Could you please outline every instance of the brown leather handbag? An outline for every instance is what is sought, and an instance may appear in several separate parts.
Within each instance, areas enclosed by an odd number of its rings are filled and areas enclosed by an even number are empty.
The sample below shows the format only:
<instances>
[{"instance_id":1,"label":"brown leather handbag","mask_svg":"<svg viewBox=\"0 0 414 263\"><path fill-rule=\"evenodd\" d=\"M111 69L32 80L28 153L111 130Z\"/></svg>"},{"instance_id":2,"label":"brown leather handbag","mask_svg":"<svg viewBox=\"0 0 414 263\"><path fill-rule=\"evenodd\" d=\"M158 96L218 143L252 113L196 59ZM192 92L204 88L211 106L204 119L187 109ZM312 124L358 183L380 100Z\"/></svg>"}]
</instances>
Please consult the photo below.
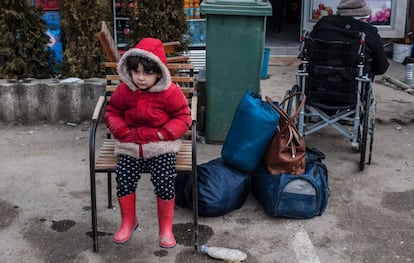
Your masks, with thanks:
<instances>
[{"instance_id":1,"label":"brown leather handbag","mask_svg":"<svg viewBox=\"0 0 414 263\"><path fill-rule=\"evenodd\" d=\"M280 104L280 108L275 107L270 97L266 96L266 99L269 103L280 115L279 126L268 147L264 155L264 159L268 172L273 175L280 174L290 174L299 175L305 173L305 165L306 161L305 157L306 153L306 147L304 138L299 133L295 124L295 120L304 106L306 98L305 94L301 92L297 92L290 95L283 100ZM283 108L283 105L296 96L303 96L300 104L294 113L290 117Z\"/></svg>"}]
</instances>

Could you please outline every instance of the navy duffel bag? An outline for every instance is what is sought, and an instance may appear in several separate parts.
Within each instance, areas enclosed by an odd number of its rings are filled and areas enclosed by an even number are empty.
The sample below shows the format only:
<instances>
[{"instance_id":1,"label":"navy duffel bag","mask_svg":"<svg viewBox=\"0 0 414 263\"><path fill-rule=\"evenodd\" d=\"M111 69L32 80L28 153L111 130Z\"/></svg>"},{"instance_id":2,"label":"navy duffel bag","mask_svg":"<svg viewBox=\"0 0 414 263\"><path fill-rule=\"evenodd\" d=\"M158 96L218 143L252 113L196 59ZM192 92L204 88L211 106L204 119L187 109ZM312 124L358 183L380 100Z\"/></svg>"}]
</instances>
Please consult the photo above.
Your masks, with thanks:
<instances>
[{"instance_id":1,"label":"navy duffel bag","mask_svg":"<svg viewBox=\"0 0 414 263\"><path fill-rule=\"evenodd\" d=\"M211 217L220 216L239 208L244 204L250 190L251 175L240 171L227 165L221 158L217 158L206 163L201 164L197 166L198 178L197 186L198 196L198 214L201 216ZM178 206L192 208L192 178L190 174L179 174L176 179L176 202Z\"/></svg>"},{"instance_id":2,"label":"navy duffel bag","mask_svg":"<svg viewBox=\"0 0 414 263\"><path fill-rule=\"evenodd\" d=\"M301 175L284 174L276 175L272 175L268 173L264 165L259 167L254 173L251 183L252 187L252 193L258 200L269 214L277 217L296 218L300 219L309 218L322 214L325 210L327 206L329 196L328 173L326 166L321 160L325 158L324 154L315 148L309 149L308 147L306 155L306 162L305 173Z\"/></svg>"}]
</instances>

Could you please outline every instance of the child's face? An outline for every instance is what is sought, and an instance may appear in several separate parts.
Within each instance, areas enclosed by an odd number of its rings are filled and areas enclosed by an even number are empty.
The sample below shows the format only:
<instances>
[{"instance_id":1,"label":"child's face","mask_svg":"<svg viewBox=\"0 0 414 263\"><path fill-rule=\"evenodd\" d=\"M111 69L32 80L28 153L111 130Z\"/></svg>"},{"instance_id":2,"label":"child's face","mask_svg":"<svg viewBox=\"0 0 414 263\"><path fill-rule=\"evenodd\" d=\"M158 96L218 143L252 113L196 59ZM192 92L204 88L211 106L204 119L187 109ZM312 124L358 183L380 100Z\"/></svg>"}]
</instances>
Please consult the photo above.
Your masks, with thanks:
<instances>
[{"instance_id":1,"label":"child's face","mask_svg":"<svg viewBox=\"0 0 414 263\"><path fill-rule=\"evenodd\" d=\"M143 64L139 64L137 69L131 71L132 79L135 84L139 89L143 90L147 90L153 86L161 76L162 75L152 72L145 71L142 65Z\"/></svg>"}]
</instances>

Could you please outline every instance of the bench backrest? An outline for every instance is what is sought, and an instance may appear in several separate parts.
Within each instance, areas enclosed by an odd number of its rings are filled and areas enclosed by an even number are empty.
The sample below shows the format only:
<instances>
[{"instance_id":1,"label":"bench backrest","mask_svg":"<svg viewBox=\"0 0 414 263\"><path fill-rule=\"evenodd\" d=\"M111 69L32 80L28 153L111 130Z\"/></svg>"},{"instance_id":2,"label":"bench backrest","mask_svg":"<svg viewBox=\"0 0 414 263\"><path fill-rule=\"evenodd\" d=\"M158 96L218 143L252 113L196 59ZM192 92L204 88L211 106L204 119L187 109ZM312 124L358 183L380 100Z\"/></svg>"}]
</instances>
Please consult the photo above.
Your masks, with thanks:
<instances>
[{"instance_id":1,"label":"bench backrest","mask_svg":"<svg viewBox=\"0 0 414 263\"><path fill-rule=\"evenodd\" d=\"M117 46L107 25L105 21L100 21L99 24L100 30L98 33L98 37L102 46L107 57L110 62L115 62L119 61L120 57L120 55L118 51Z\"/></svg>"},{"instance_id":2,"label":"bench backrest","mask_svg":"<svg viewBox=\"0 0 414 263\"><path fill-rule=\"evenodd\" d=\"M100 30L97 35L100 42L103 48L109 62L118 62L121 56L113 37L105 21L100 21L99 26ZM168 62L171 63L184 63L188 61L189 57L187 56L177 55L176 52L177 48L182 44L178 41L170 41L168 42L163 42L163 46L166 53Z\"/></svg>"}]
</instances>

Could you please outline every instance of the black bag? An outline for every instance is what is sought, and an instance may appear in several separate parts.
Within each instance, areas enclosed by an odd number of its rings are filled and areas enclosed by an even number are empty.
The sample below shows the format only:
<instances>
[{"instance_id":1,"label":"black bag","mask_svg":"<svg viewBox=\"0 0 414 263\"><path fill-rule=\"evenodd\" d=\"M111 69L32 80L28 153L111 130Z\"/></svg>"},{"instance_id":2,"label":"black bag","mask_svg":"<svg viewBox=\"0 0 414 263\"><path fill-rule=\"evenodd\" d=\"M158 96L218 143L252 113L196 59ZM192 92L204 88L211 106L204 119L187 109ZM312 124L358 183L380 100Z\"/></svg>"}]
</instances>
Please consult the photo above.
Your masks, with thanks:
<instances>
[{"instance_id":1,"label":"black bag","mask_svg":"<svg viewBox=\"0 0 414 263\"><path fill-rule=\"evenodd\" d=\"M243 205L249 193L250 187L251 176L227 165L220 157L208 162L197 166L198 178L198 214L201 216L213 217L223 215L233 210L238 209ZM192 183L193 177L189 174L179 174L176 178L176 204L183 208L192 208Z\"/></svg>"},{"instance_id":2,"label":"black bag","mask_svg":"<svg viewBox=\"0 0 414 263\"><path fill-rule=\"evenodd\" d=\"M329 196L328 173L326 166L320 161L325 158L324 154L315 148L310 149L306 148L306 160L305 173L301 175L284 174L276 175L272 175L268 173L264 165L257 169L252 177L252 192L268 213L273 216L292 218L310 218L323 213L327 206Z\"/></svg>"}]
</instances>

